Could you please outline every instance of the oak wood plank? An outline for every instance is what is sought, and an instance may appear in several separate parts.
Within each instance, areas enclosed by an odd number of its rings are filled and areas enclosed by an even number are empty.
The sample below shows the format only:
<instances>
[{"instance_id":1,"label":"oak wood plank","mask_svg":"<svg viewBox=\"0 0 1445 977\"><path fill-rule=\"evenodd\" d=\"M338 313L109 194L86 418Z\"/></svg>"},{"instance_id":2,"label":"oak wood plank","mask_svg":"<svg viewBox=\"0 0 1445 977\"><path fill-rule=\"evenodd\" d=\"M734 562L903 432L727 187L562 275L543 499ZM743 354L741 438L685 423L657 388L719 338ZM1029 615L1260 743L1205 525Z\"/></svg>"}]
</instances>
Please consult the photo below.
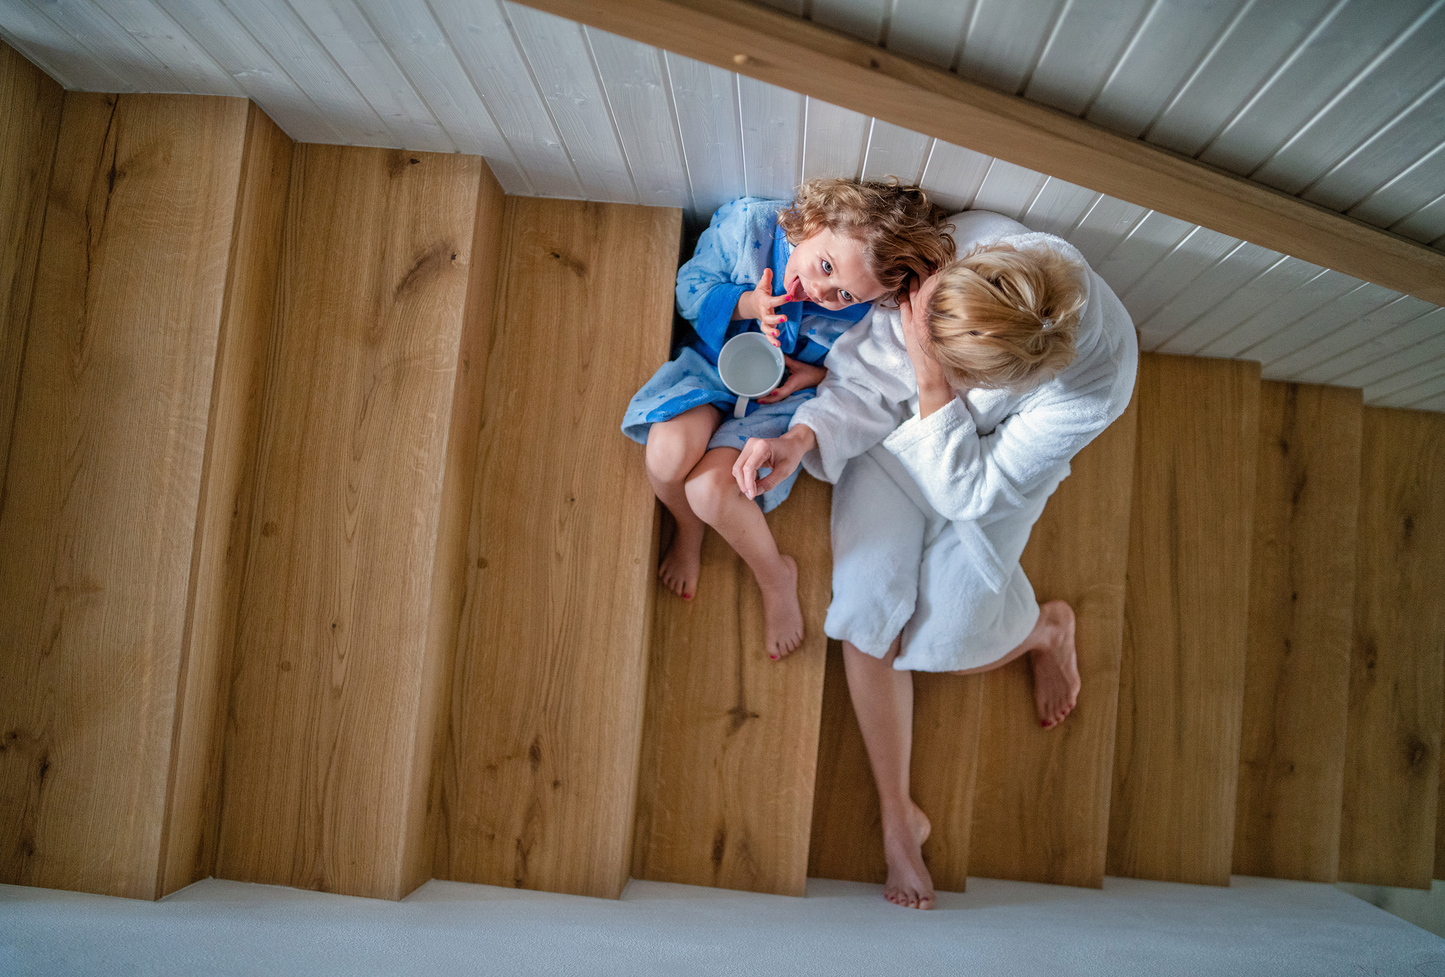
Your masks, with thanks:
<instances>
[{"instance_id":1,"label":"oak wood plank","mask_svg":"<svg viewBox=\"0 0 1445 977\"><path fill-rule=\"evenodd\" d=\"M913 752L910 773L912 797L930 819L932 832L922 851L937 890L965 892L974 819L974 787L977 768L982 677L914 672ZM879 800L847 686L840 643L831 640L825 682L809 866L809 876L883 884L887 874L882 842Z\"/></svg>"},{"instance_id":2,"label":"oak wood plank","mask_svg":"<svg viewBox=\"0 0 1445 977\"><path fill-rule=\"evenodd\" d=\"M253 102L249 109L218 342L187 607L176 718L158 884L162 896L211 875L215 867L223 736L236 620L254 480L254 462L265 362L279 271L293 143Z\"/></svg>"},{"instance_id":3,"label":"oak wood plank","mask_svg":"<svg viewBox=\"0 0 1445 977\"><path fill-rule=\"evenodd\" d=\"M1024 550L1022 563L1040 601L1066 599L1076 613L1076 642L1082 686L1078 705L1063 725L1046 731L1038 725L1030 664L1024 658L984 675L971 873L978 876L1094 887L1102 886L1107 845L1135 447L1137 409L1133 406L1072 460L1072 472L1049 501Z\"/></svg>"},{"instance_id":4,"label":"oak wood plank","mask_svg":"<svg viewBox=\"0 0 1445 977\"><path fill-rule=\"evenodd\" d=\"M715 532L707 532L697 595L687 603L667 592L658 593L652 627L648 693L632 873L639 878L793 895L805 894L827 639L821 630L829 598L832 563L829 530L831 487L802 474L785 504L766 518L781 551L796 558L805 627L804 643L786 659L770 661L765 648L761 596L750 569Z\"/></svg>"},{"instance_id":5,"label":"oak wood plank","mask_svg":"<svg viewBox=\"0 0 1445 977\"><path fill-rule=\"evenodd\" d=\"M427 789L432 713L441 710L433 636L438 564L445 556L446 471L465 329L465 316L482 161L478 157L298 144L293 156L278 307L268 351L256 476L236 636L226 736L217 876L389 899L404 895L431 853L424 851Z\"/></svg>"},{"instance_id":6,"label":"oak wood plank","mask_svg":"<svg viewBox=\"0 0 1445 977\"><path fill-rule=\"evenodd\" d=\"M1146 142L1123 136L1064 112L984 87L941 69L746 0L524 0L527 5L816 98L1034 170L1438 304L1445 304L1445 254L1400 236Z\"/></svg>"},{"instance_id":7,"label":"oak wood plank","mask_svg":"<svg viewBox=\"0 0 1445 977\"><path fill-rule=\"evenodd\" d=\"M27 323L40 248L45 206L57 142L63 94L59 85L0 40L0 145L6 148L0 155L0 472L6 471Z\"/></svg>"},{"instance_id":8,"label":"oak wood plank","mask_svg":"<svg viewBox=\"0 0 1445 977\"><path fill-rule=\"evenodd\" d=\"M248 108L243 100L192 96L115 96L68 93L64 99L0 510L0 826L0 877L10 882L146 898L157 896L192 559L215 363Z\"/></svg>"},{"instance_id":9,"label":"oak wood plank","mask_svg":"<svg viewBox=\"0 0 1445 977\"><path fill-rule=\"evenodd\" d=\"M1445 660L1445 465L1445 415L1387 408L1364 408L1349 711L1340 848L1340 880L1382 885L1429 888L1434 866Z\"/></svg>"},{"instance_id":10,"label":"oak wood plank","mask_svg":"<svg viewBox=\"0 0 1445 977\"><path fill-rule=\"evenodd\" d=\"M1147 354L1141 357L1137 392L1138 428L1106 873L1168 881L1228 885L1231 864L1246 642L1249 557L1259 419L1259 365L1254 363Z\"/></svg>"},{"instance_id":11,"label":"oak wood plank","mask_svg":"<svg viewBox=\"0 0 1445 977\"><path fill-rule=\"evenodd\" d=\"M1264 381L1261 386L1260 421L1249 592L1249 630L1232 871L1236 874L1331 882L1337 877L1354 589L1355 542L1360 480L1361 398L1359 390Z\"/></svg>"},{"instance_id":12,"label":"oak wood plank","mask_svg":"<svg viewBox=\"0 0 1445 977\"><path fill-rule=\"evenodd\" d=\"M468 588L456 666L443 798L446 826L436 872L442 878L616 898L626 882L631 852L654 566L654 504L640 449L616 430L628 400L664 356L670 330L681 218L678 210L510 197L506 209L507 258L499 286L497 325L489 356L472 506Z\"/></svg>"}]
</instances>

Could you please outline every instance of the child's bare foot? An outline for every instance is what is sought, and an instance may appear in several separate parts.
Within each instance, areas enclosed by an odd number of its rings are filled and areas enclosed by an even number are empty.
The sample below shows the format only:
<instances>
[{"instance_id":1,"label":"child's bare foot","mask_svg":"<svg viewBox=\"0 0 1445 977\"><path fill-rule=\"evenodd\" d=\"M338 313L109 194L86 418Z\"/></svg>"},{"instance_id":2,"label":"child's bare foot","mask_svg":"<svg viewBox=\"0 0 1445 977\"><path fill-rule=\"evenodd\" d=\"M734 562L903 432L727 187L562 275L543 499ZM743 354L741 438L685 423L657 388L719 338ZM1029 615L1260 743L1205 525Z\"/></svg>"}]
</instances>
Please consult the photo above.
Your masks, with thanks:
<instances>
[{"instance_id":1,"label":"child's bare foot","mask_svg":"<svg viewBox=\"0 0 1445 977\"><path fill-rule=\"evenodd\" d=\"M659 563L658 576L671 591L686 600L690 600L695 596L700 573L700 561L704 530L700 523L696 532L689 532L679 526L670 545Z\"/></svg>"},{"instance_id":2,"label":"child's bare foot","mask_svg":"<svg viewBox=\"0 0 1445 977\"><path fill-rule=\"evenodd\" d=\"M884 842L888 873L884 891L885 899L901 907L928 910L935 908L935 894L931 877L922 856L921 847L930 835L931 825L923 811L910 801L909 808L904 817L884 824Z\"/></svg>"},{"instance_id":3,"label":"child's bare foot","mask_svg":"<svg viewBox=\"0 0 1445 977\"><path fill-rule=\"evenodd\" d=\"M1037 630L1044 642L1030 651L1037 711L1042 726L1049 729L1063 720L1074 709L1081 686L1075 642L1075 615L1070 605L1062 601L1052 601L1043 605Z\"/></svg>"},{"instance_id":4,"label":"child's bare foot","mask_svg":"<svg viewBox=\"0 0 1445 977\"><path fill-rule=\"evenodd\" d=\"M781 568L776 579L765 582L760 579L759 584L763 599L765 622L765 643L770 658L777 660L791 653L801 644L804 633L803 621L797 594L797 567L793 557L780 555Z\"/></svg>"}]
</instances>

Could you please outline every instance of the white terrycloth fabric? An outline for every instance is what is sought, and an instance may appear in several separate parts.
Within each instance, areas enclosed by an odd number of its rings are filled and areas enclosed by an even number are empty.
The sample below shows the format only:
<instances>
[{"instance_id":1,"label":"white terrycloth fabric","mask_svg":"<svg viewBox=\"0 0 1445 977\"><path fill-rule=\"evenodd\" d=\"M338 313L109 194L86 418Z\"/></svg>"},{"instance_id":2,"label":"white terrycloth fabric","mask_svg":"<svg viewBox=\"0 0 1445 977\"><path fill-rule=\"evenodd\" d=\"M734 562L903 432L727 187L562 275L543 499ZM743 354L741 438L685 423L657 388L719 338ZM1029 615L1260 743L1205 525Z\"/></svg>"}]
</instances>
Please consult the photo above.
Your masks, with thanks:
<instances>
[{"instance_id":1,"label":"white terrycloth fabric","mask_svg":"<svg viewBox=\"0 0 1445 977\"><path fill-rule=\"evenodd\" d=\"M952 671L994 662L1022 640L1037 621L1038 605L1018 561L1047 499L1069 471L1069 460L1126 409L1137 367L1137 338L1126 310L1105 283L1090 269L1075 361L1052 380L1024 394L976 389L959 392L948 406L920 420L914 372L906 351L899 312L879 307L839 339L826 359L829 374L815 398L799 407L791 424L807 424L817 434L818 448L804 459L804 467L816 477L836 484L833 507L834 594L824 631L881 658L900 629L904 639L894 667L907 670ZM973 212L954 218L960 255L980 244L1003 241L1021 250L1047 247L1088 268L1076 249L1058 237L1034 232L1000 215Z\"/></svg>"}]
</instances>

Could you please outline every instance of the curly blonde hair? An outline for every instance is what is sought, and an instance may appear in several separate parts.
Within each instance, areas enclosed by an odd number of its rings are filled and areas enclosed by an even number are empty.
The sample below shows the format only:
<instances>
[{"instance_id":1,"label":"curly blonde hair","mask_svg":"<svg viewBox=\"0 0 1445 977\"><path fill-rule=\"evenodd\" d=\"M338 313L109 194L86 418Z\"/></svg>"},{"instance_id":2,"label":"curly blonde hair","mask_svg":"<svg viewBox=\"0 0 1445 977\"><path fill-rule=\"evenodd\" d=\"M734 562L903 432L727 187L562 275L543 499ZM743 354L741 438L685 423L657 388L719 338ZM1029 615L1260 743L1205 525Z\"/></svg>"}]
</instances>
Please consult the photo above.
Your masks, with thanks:
<instances>
[{"instance_id":1,"label":"curly blonde hair","mask_svg":"<svg viewBox=\"0 0 1445 977\"><path fill-rule=\"evenodd\" d=\"M929 304L927 323L932 343L931 355L960 385L1024 391L1046 382L1074 361L1076 336L1086 299L1085 270L1048 248L1020 251L1005 243L977 247L941 272Z\"/></svg>"},{"instance_id":2,"label":"curly blonde hair","mask_svg":"<svg viewBox=\"0 0 1445 977\"><path fill-rule=\"evenodd\" d=\"M899 184L895 177L888 182L860 181L837 178L813 178L800 185L792 206L780 213L778 220L790 242L796 245L825 229L860 242L870 272L894 301L906 296L910 277L925 278L952 261L956 249L952 238L944 229L947 212L930 202L921 188Z\"/></svg>"}]
</instances>

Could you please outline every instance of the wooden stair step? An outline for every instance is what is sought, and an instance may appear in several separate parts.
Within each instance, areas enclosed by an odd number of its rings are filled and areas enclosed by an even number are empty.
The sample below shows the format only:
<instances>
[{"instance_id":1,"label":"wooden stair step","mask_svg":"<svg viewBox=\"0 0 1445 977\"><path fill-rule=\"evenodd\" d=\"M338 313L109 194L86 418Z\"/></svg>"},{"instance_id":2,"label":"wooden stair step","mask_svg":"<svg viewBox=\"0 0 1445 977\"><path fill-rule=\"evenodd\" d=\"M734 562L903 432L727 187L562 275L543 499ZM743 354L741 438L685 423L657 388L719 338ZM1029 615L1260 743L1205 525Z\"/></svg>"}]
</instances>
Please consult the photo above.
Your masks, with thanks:
<instances>
[{"instance_id":1,"label":"wooden stair step","mask_svg":"<svg viewBox=\"0 0 1445 977\"><path fill-rule=\"evenodd\" d=\"M195 544L208 488L208 434L223 326L223 308L247 135L248 103L223 97L68 94L37 80L4 48L0 108L7 160L30 160L36 176L4 172L6 254L0 257L7 306L1 322L7 454L0 528L0 831L0 881L154 899L190 871L192 850L200 843L209 741L191 728L213 716L214 693L189 682L214 664L193 640L191 599L198 585ZM34 219L44 173L51 173L42 236Z\"/></svg>"},{"instance_id":2,"label":"wooden stair step","mask_svg":"<svg viewBox=\"0 0 1445 977\"><path fill-rule=\"evenodd\" d=\"M470 500L469 470L479 422L476 402L491 308L486 265L496 260L486 227L497 221L501 192L479 157L298 144L293 155L278 305L271 334L237 623L225 741L217 877L396 899L431 877L437 814L431 796L437 729L445 719L449 665L465 572L461 542Z\"/></svg>"},{"instance_id":3,"label":"wooden stair step","mask_svg":"<svg viewBox=\"0 0 1445 977\"><path fill-rule=\"evenodd\" d=\"M1260 423L1249 586L1249 629L1232 870L1235 874L1325 882L1337 880L1347 712L1360 476L1361 396L1360 390L1264 381L1260 395Z\"/></svg>"},{"instance_id":4,"label":"wooden stair step","mask_svg":"<svg viewBox=\"0 0 1445 977\"><path fill-rule=\"evenodd\" d=\"M1232 858L1246 644L1249 556L1259 421L1259 364L1148 354L1141 357L1137 388L1138 434L1109 837L1106 871L1111 875L1182 882L1228 885Z\"/></svg>"},{"instance_id":5,"label":"wooden stair step","mask_svg":"<svg viewBox=\"0 0 1445 977\"><path fill-rule=\"evenodd\" d=\"M1445 433L1445 414L1381 408L1364 408L1352 654L1339 875L1343 881L1428 889L1441 857L1436 843L1445 647Z\"/></svg>"},{"instance_id":6,"label":"wooden stair step","mask_svg":"<svg viewBox=\"0 0 1445 977\"><path fill-rule=\"evenodd\" d=\"M910 774L913 799L931 820L932 832L922 851L937 890L965 892L974 818L974 786L977 764L982 676L914 673L913 753ZM886 879L878 797L847 686L840 642L830 642L819 743L818 773L813 812L812 839L808 871L810 876L882 884Z\"/></svg>"},{"instance_id":7,"label":"wooden stair step","mask_svg":"<svg viewBox=\"0 0 1445 977\"><path fill-rule=\"evenodd\" d=\"M679 210L513 197L506 200L503 270L489 358L472 503L466 598L457 657L441 804L445 813L435 866L438 878L617 898L629 875L654 570L655 506L640 448L617 431L628 400L668 353L681 221Z\"/></svg>"},{"instance_id":8,"label":"wooden stair step","mask_svg":"<svg viewBox=\"0 0 1445 977\"><path fill-rule=\"evenodd\" d=\"M1038 725L1029 659L1021 659L983 676L981 726L970 873L983 877L1096 887L1102 886L1107 848L1134 463L1137 408L1133 406L1074 459L1071 472L1048 503L1021 559L1039 600L1066 599L1076 611L1076 640L1082 686L1079 704L1063 725L1046 731Z\"/></svg>"},{"instance_id":9,"label":"wooden stair step","mask_svg":"<svg viewBox=\"0 0 1445 977\"><path fill-rule=\"evenodd\" d=\"M799 596L806 628L803 645L783 660L771 662L765 648L761 596L750 569L714 531L707 532L697 595L688 603L660 588L654 613L633 867L637 878L801 896L805 890L826 647L822 627L830 592L831 564L829 525L831 487L802 473L786 502L766 518L781 551L794 557L799 567Z\"/></svg>"}]
</instances>

